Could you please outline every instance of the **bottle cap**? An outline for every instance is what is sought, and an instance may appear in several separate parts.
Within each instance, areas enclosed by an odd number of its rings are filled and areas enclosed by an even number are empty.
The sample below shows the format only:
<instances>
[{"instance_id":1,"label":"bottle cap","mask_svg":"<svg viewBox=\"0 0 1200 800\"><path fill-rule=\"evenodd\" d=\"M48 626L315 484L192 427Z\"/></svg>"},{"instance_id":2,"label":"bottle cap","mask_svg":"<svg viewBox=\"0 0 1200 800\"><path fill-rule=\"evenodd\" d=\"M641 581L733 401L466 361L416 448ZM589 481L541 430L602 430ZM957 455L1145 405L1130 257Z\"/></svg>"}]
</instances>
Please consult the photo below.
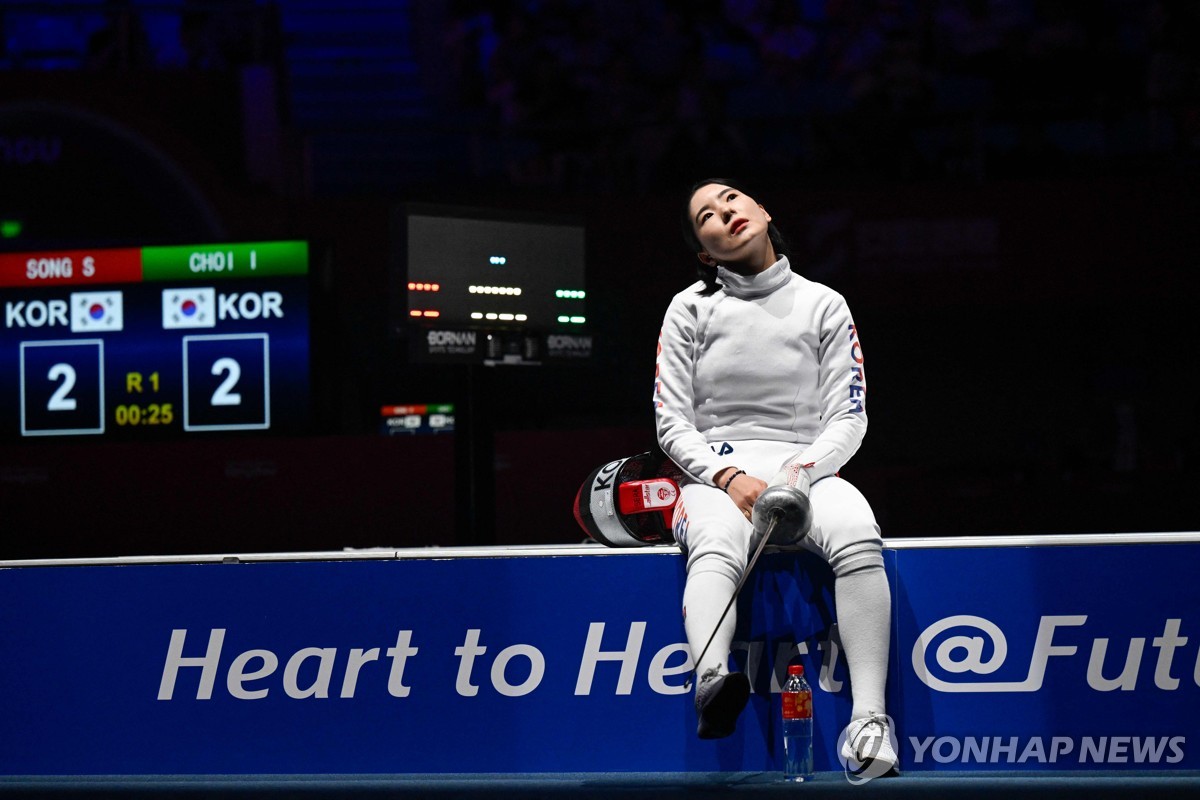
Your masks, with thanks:
<instances>
[{"instance_id":1,"label":"bottle cap","mask_svg":"<svg viewBox=\"0 0 1200 800\"><path fill-rule=\"evenodd\" d=\"M804 671L803 666L799 664L792 664L788 666L788 675L803 675Z\"/></svg>"}]
</instances>

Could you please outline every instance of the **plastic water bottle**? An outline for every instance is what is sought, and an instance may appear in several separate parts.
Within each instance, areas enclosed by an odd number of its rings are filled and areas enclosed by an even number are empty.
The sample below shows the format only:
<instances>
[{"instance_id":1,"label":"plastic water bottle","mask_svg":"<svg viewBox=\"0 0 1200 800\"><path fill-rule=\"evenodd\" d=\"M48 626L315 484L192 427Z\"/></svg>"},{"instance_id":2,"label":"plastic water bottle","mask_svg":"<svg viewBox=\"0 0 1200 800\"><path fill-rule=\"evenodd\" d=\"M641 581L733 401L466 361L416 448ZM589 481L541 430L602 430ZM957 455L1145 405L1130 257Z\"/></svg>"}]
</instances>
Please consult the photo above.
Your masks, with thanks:
<instances>
[{"instance_id":1,"label":"plastic water bottle","mask_svg":"<svg viewBox=\"0 0 1200 800\"><path fill-rule=\"evenodd\" d=\"M802 665L795 664L788 667L788 677L782 690L782 710L785 763L785 780L801 782L813 779L813 726L811 689L804 677Z\"/></svg>"}]
</instances>

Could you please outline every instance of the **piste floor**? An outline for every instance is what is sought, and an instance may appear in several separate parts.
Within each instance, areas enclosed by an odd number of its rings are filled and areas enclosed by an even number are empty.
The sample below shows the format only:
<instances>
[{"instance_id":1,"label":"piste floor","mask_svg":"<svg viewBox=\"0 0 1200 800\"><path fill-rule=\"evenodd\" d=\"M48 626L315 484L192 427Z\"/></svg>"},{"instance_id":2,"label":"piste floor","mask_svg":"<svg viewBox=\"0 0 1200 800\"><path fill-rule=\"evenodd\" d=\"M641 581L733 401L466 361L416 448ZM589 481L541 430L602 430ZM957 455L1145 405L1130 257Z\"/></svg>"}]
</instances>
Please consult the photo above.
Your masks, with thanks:
<instances>
[{"instance_id":1,"label":"piste floor","mask_svg":"<svg viewBox=\"0 0 1200 800\"><path fill-rule=\"evenodd\" d=\"M504 775L458 774L383 776L297 776L95 777L0 777L0 796L114 798L138 797L237 798L301 797L315 798L399 797L404 798L519 798L524 799L675 798L798 797L811 798L867 796L936 799L943 798L1089 798L1200 798L1200 773L1131 772L1081 775L1068 773L913 773L856 786L839 773L819 773L811 783L793 784L782 781L781 773L597 773Z\"/></svg>"}]
</instances>

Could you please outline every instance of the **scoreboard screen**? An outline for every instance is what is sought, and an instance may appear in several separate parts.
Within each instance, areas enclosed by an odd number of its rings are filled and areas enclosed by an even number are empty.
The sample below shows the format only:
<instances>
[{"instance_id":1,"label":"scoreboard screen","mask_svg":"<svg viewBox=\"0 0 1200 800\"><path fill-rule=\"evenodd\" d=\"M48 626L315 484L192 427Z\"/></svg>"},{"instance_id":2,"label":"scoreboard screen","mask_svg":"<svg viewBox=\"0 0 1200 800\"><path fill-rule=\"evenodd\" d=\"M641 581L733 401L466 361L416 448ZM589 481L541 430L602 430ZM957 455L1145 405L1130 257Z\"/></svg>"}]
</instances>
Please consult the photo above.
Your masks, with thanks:
<instances>
[{"instance_id":1,"label":"scoreboard screen","mask_svg":"<svg viewBox=\"0 0 1200 800\"><path fill-rule=\"evenodd\" d=\"M75 436L138 438L230 431L305 432L310 420L308 245L303 240L0 254L0 302L4 308L0 339L0 425L5 439Z\"/></svg>"},{"instance_id":2,"label":"scoreboard screen","mask_svg":"<svg viewBox=\"0 0 1200 800\"><path fill-rule=\"evenodd\" d=\"M553 331L578 329L585 324L585 229L580 222L543 216L535 217L480 210L414 205L407 208L398 233L406 277L402 284L405 316L396 322L433 327L464 327L478 329Z\"/></svg>"}]
</instances>

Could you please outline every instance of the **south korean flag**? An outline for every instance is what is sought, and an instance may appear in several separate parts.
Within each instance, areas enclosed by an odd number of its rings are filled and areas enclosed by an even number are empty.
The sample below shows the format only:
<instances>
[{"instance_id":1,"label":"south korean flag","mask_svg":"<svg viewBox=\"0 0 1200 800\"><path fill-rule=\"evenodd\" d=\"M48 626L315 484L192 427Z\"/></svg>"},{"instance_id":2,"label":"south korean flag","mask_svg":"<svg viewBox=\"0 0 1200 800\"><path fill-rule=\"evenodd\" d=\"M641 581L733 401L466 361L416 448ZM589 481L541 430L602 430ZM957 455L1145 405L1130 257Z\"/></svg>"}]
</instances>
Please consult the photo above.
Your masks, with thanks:
<instances>
[{"instance_id":1,"label":"south korean flag","mask_svg":"<svg viewBox=\"0 0 1200 800\"><path fill-rule=\"evenodd\" d=\"M89 333L111 331L121 331L123 327L123 297L121 291L109 291L105 292L79 292L70 294L70 315L72 332L85 332Z\"/></svg>"},{"instance_id":2,"label":"south korean flag","mask_svg":"<svg viewBox=\"0 0 1200 800\"><path fill-rule=\"evenodd\" d=\"M162 291L162 325L164 329L197 328L210 328L216 325L216 309L215 290L211 288L188 288L183 289L167 289Z\"/></svg>"}]
</instances>

